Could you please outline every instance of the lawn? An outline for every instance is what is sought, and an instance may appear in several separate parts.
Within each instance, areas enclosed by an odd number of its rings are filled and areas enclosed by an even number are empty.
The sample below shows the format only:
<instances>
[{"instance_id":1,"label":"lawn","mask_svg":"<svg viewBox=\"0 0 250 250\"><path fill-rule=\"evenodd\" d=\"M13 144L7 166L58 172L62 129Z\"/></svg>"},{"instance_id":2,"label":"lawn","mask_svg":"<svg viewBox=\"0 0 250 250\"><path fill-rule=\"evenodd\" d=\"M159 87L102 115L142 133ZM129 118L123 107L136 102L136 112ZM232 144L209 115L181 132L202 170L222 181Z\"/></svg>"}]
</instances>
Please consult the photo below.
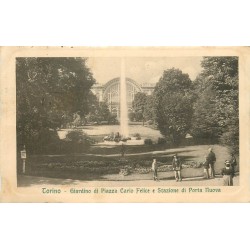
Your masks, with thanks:
<instances>
[{"instance_id":1,"label":"lawn","mask_svg":"<svg viewBox=\"0 0 250 250\"><path fill-rule=\"evenodd\" d=\"M163 145L146 145L141 146L127 146L125 156L125 158L121 158L120 150L119 146L107 147L109 148L94 146L90 152L86 154L62 155L34 155L27 158L27 173L28 175L49 177L67 179L86 180L105 180L109 181L116 180L135 180L150 179L153 174L149 172L151 165L152 159L156 158L160 165L171 165L173 154L177 153L181 158L184 164L190 164L193 162L201 163L204 158L210 145L203 145L189 146L170 149L164 148ZM220 174L221 169L224 165L224 161L230 157L226 148L219 145L214 145L213 147L217 158L216 167L215 165L216 174ZM183 170L183 177L199 177L203 175L203 168L195 168L189 167L184 169ZM145 170L147 171L142 174L134 172L127 176L123 176L119 174L120 170L126 166L132 166L138 166L134 168ZM174 171L164 170L160 173L162 180L174 178ZM17 164L21 165L20 160Z\"/></svg>"},{"instance_id":2,"label":"lawn","mask_svg":"<svg viewBox=\"0 0 250 250\"><path fill-rule=\"evenodd\" d=\"M86 153L59 155L29 155L26 162L27 166L27 175L49 177L65 179L86 180L105 180L109 181L116 180L145 180L153 178L150 171L152 159L156 158L160 166L170 166L172 162L172 157L176 152L186 166L182 171L183 177L198 177L203 176L203 167L196 167L204 161L204 157L208 154L208 149L212 145L200 145L171 148L165 144L161 145L155 143L151 145L125 145L125 157L121 158L121 145L117 144L111 145L94 144ZM103 141L103 137L111 133L119 131L119 125L104 125L100 126L86 126L81 129L86 133L97 141ZM157 142L159 137L162 137L159 131L151 128L140 125L129 125L130 134L140 133L142 139L149 138L154 142ZM217 158L215 169L218 175L224 166L224 161L230 157L228 151L225 147L218 145L214 145L213 148ZM163 167L160 171L161 178L164 179L174 178L174 172L168 167ZM57 132L62 140L69 130L61 130ZM125 176L118 173L125 168L129 168L130 174ZM21 168L21 162L18 158L19 173ZM197 166L194 168L195 162Z\"/></svg>"}]
</instances>

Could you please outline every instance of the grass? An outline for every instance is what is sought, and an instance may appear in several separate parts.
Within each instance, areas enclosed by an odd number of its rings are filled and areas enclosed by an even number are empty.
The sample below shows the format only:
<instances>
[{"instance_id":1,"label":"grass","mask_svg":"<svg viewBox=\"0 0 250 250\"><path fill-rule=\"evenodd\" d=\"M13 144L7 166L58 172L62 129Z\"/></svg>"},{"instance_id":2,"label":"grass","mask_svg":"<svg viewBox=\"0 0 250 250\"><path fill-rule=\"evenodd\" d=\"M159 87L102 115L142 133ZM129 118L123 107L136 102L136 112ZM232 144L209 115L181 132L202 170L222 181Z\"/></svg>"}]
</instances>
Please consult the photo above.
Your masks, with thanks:
<instances>
[{"instance_id":1,"label":"grass","mask_svg":"<svg viewBox=\"0 0 250 250\"><path fill-rule=\"evenodd\" d=\"M125 153L128 154L132 154L149 152L156 151L161 151L166 149L166 145L163 145L154 144L150 145L133 145L125 146ZM121 152L121 145L113 146L103 146L95 145L97 146L92 146L89 152L95 154L111 155L116 154L120 154Z\"/></svg>"},{"instance_id":2,"label":"grass","mask_svg":"<svg viewBox=\"0 0 250 250\"><path fill-rule=\"evenodd\" d=\"M79 164L79 162L95 161L112 162L117 161L121 159L120 146L108 147L109 148L94 146L88 154L62 155L55 155L51 156L47 155L38 155L28 156L26 163L28 172L31 175L49 177L66 179L89 180L118 180L122 178L119 174L119 167L111 167L110 172L107 167L103 168L100 165L98 170L94 172L89 168L81 172L76 167L72 169L63 168L63 169L52 167L59 164L73 166ZM157 158L157 161L166 164L171 164L172 160L173 154L177 153L185 164L194 161L199 163L203 161L208 149L211 145L203 145L189 146L170 149L164 148L164 145L143 145L141 146L127 146L126 148L125 159L132 161L152 161L152 158ZM219 145L213 145L214 151L217 157L216 167L215 167L217 175L224 166L224 161L230 157L226 148ZM183 177L196 177L203 175L203 168L190 168L186 169L183 169ZM152 174L132 174L124 178L130 180L137 179L150 179ZM173 178L173 171L169 172L165 172L161 173L163 179ZM42 168L50 163L51 168ZM21 166L21 162L18 158L18 166Z\"/></svg>"},{"instance_id":3,"label":"grass","mask_svg":"<svg viewBox=\"0 0 250 250\"><path fill-rule=\"evenodd\" d=\"M124 166L118 164L121 159L121 145L100 145L96 144L91 147L89 151L85 153L61 155L28 155L26 162L28 175L67 179L88 180L121 180L121 178L127 180L148 179L152 179L152 173L141 174L137 173L133 173L127 176L123 176L119 175L119 170ZM171 165L173 156L176 152L183 162L187 164L194 162L200 163L204 161L204 157L208 154L208 149L212 145L199 145L174 148L169 148L165 145L151 144L153 145L145 145L125 146L125 157L129 162L138 161L141 165L146 164L141 168L150 168L152 159L156 158L159 163ZM81 129L92 138L97 141L103 141L103 137L107 135L120 130L119 125L105 125L101 126L86 126ZM145 126L133 124L129 126L130 134L140 133L142 139L149 138L154 142L157 142L159 137L162 137L159 131ZM225 147L218 145L213 146L217 159L215 167L217 175L224 166L224 161L229 158L228 150ZM203 168L188 168L182 170L183 177L197 177L203 175ZM160 172L163 180L175 177L173 171ZM58 132L60 139L64 138L69 130L62 130ZM18 170L20 171L22 163L18 157ZM98 163L103 162L103 165Z\"/></svg>"}]
</instances>

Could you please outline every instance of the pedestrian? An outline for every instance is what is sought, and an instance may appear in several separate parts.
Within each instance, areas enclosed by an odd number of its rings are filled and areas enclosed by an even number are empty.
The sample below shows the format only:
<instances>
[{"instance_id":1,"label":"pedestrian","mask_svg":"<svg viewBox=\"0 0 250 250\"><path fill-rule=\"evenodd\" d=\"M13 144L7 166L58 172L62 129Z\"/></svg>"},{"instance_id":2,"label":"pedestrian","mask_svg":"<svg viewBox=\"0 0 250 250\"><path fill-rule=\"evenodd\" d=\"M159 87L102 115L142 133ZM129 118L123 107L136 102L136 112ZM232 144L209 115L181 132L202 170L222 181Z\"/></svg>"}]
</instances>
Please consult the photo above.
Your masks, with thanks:
<instances>
[{"instance_id":1,"label":"pedestrian","mask_svg":"<svg viewBox=\"0 0 250 250\"><path fill-rule=\"evenodd\" d=\"M175 172L175 178L177 182L180 181L182 181L181 173L182 165L180 160L178 156L177 155L176 153L173 158L172 165L173 169Z\"/></svg>"},{"instance_id":2,"label":"pedestrian","mask_svg":"<svg viewBox=\"0 0 250 250\"><path fill-rule=\"evenodd\" d=\"M235 155L232 153L231 152L231 157L230 162L233 172L233 177L234 175L236 170L237 162Z\"/></svg>"},{"instance_id":3,"label":"pedestrian","mask_svg":"<svg viewBox=\"0 0 250 250\"><path fill-rule=\"evenodd\" d=\"M205 178L208 179L210 178L209 171L209 165L208 158L206 155L205 160L203 163L204 168Z\"/></svg>"},{"instance_id":4,"label":"pedestrian","mask_svg":"<svg viewBox=\"0 0 250 250\"><path fill-rule=\"evenodd\" d=\"M158 181L158 176L157 169L158 167L156 159L154 157L152 164L153 178L154 181Z\"/></svg>"},{"instance_id":5,"label":"pedestrian","mask_svg":"<svg viewBox=\"0 0 250 250\"><path fill-rule=\"evenodd\" d=\"M222 170L221 173L223 177L223 182L224 186L233 186L233 177L234 175L232 167L230 161L226 160L225 162L225 166Z\"/></svg>"},{"instance_id":6,"label":"pedestrian","mask_svg":"<svg viewBox=\"0 0 250 250\"><path fill-rule=\"evenodd\" d=\"M207 157L209 165L210 175L211 178L215 178L215 168L214 166L216 161L216 157L215 153L214 153L212 148L210 148L208 149L208 153Z\"/></svg>"}]
</instances>

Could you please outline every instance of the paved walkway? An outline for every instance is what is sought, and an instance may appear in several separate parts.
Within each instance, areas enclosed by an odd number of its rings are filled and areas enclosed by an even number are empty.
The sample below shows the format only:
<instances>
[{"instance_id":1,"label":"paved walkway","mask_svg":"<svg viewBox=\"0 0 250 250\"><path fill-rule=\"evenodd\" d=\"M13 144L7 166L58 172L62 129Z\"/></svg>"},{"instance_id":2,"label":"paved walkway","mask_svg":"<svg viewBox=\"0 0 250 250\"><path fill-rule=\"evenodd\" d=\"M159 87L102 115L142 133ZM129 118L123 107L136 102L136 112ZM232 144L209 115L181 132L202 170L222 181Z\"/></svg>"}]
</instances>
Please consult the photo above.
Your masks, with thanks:
<instances>
[{"instance_id":1,"label":"paved walkway","mask_svg":"<svg viewBox=\"0 0 250 250\"><path fill-rule=\"evenodd\" d=\"M214 186L223 186L223 180L220 176L213 179L205 179L201 177L186 178L181 182L177 182L174 180L161 180L157 181L149 180L122 180L116 181L110 180L102 181L91 181L77 180L67 179L49 178L32 176L28 176L20 175L18 178L18 187L33 187L37 188L41 187L58 186L91 187L99 187L103 186L118 187L124 186L128 187L145 186L151 187L149 186L201 186L205 187ZM239 176L234 177L234 185L237 186L239 185Z\"/></svg>"}]
</instances>

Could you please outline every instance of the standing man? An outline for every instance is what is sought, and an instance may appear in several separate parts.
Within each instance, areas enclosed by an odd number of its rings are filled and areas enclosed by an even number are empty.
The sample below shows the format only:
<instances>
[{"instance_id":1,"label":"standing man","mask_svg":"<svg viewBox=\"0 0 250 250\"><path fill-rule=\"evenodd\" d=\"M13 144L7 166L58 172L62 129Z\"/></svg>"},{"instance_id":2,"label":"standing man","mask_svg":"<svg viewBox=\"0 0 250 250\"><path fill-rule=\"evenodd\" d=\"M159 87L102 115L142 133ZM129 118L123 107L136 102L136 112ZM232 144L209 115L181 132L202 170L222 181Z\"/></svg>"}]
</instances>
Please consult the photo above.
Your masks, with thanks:
<instances>
[{"instance_id":1,"label":"standing man","mask_svg":"<svg viewBox=\"0 0 250 250\"><path fill-rule=\"evenodd\" d=\"M216 158L215 153L214 153L212 148L209 148L208 151L207 159L210 167L210 176L211 178L215 178L215 171L214 167L216 160Z\"/></svg>"},{"instance_id":2,"label":"standing man","mask_svg":"<svg viewBox=\"0 0 250 250\"><path fill-rule=\"evenodd\" d=\"M180 181L182 181L181 172L182 165L180 160L177 156L177 154L175 154L173 158L172 165L173 169L175 172L175 178L177 182Z\"/></svg>"},{"instance_id":3,"label":"standing man","mask_svg":"<svg viewBox=\"0 0 250 250\"><path fill-rule=\"evenodd\" d=\"M231 157L230 162L233 173L233 178L236 170L237 162L237 161L235 156L232 152L231 155Z\"/></svg>"}]
</instances>

